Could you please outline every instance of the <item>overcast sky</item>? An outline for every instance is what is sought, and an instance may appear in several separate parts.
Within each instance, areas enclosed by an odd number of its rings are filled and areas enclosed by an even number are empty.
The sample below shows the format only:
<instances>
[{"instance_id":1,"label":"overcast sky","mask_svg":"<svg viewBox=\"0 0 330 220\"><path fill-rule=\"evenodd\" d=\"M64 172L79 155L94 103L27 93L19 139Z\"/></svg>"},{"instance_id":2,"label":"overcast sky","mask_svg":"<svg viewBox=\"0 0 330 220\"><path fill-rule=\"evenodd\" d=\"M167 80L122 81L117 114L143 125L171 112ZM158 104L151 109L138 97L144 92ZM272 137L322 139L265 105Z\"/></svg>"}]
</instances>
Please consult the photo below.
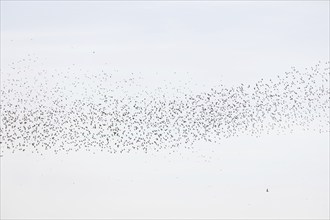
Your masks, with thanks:
<instances>
[{"instance_id":1,"label":"overcast sky","mask_svg":"<svg viewBox=\"0 0 330 220\"><path fill-rule=\"evenodd\" d=\"M38 69L44 69L52 75L54 69L66 68L74 63L81 73L96 71L108 65L111 71L115 69L123 75L136 72L147 78L156 73L171 81L186 80L189 75L197 85L237 84L254 82L262 78L273 78L294 66L301 68L313 66L319 61L329 61L329 1L236 1L232 2L222 1L201 2L197 1L120 2L112 1L46 1L1 1L1 77L12 71L11 63L31 55L39 59L25 74L36 74ZM92 156L87 152L55 155L48 152L43 156L26 153L5 154L1 159L1 217L8 218L211 218L329 218L329 134L297 131L292 134L272 135L257 138L245 136L224 140L219 144L197 143L196 153L192 154L183 150L170 156L166 152L151 156L137 154L123 155L113 155L98 153ZM212 158L206 163L205 158ZM271 192L266 194L267 187Z\"/></svg>"},{"instance_id":2,"label":"overcast sky","mask_svg":"<svg viewBox=\"0 0 330 220\"><path fill-rule=\"evenodd\" d=\"M84 60L84 64L94 66L99 63L109 61L122 71L152 73L157 72L167 74L175 71L183 73L188 72L195 75L207 76L213 79L221 75L225 78L230 75L234 79L253 80L269 74L276 74L286 71L292 66L303 67L312 65L320 60L325 61L329 60L329 3L325 1L290 1L244 2L240 1L230 2L168 2L164 1L154 2L62 2L27 2L17 1L15 2L1 2L1 12L2 52L7 54L2 59L22 56L32 52L55 58L52 62L63 63L72 63L76 60ZM90 51L96 51L97 59L89 59Z\"/></svg>"}]
</instances>

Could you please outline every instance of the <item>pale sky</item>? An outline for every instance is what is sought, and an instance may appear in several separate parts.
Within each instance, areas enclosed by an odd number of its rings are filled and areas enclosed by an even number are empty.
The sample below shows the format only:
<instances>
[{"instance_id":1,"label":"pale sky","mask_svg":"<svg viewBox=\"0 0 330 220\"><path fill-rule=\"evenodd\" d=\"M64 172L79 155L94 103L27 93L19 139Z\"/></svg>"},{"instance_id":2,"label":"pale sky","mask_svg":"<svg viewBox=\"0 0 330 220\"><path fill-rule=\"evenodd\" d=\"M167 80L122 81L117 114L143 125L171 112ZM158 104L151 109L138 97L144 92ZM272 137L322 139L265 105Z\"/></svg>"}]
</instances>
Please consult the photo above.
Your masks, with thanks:
<instances>
[{"instance_id":1,"label":"pale sky","mask_svg":"<svg viewBox=\"0 0 330 220\"><path fill-rule=\"evenodd\" d=\"M157 72L167 74L171 72L190 72L195 75L214 77L230 75L244 80L257 79L266 74L276 74L286 71L292 66L302 67L310 66L320 60L324 61L329 60L329 3L325 1L269 2L169 2L164 1L154 2L50 2L2 2L1 12L2 52L7 54L2 59L21 56L29 52L47 54L47 57L56 56L56 61L61 62L73 63L74 59L68 59L63 54L75 59L83 59L86 66L90 63L94 67L96 61L87 57L91 51L96 51L97 62L109 61L122 71Z\"/></svg>"},{"instance_id":2,"label":"pale sky","mask_svg":"<svg viewBox=\"0 0 330 220\"><path fill-rule=\"evenodd\" d=\"M315 65L318 61L329 62L329 1L233 1L160 1L156 2L142 1L98 1L43 2L37 1L1 1L1 77L8 78L13 61L18 69L26 68L15 61L31 56L38 58L38 62L29 64L29 69L21 75L33 78L39 70L45 70L49 73L70 67L82 74L96 72L102 69L118 72L117 77L125 76L133 72L141 75L149 85L161 84L161 78L179 86L189 78L195 86L193 91L221 84L227 85L256 82L262 78L272 79L294 66L301 69ZM49 151L42 156L24 152L12 153L6 150L1 160L1 218L7 219L16 218L174 218L243 218L247 219L284 218L329 219L329 134L297 130L293 133L265 135L259 138L244 136L226 139L217 144L197 143L195 153L187 152L183 149L170 156L166 151L155 155L134 154L114 155L99 152L93 155L87 152L54 155Z\"/></svg>"}]
</instances>

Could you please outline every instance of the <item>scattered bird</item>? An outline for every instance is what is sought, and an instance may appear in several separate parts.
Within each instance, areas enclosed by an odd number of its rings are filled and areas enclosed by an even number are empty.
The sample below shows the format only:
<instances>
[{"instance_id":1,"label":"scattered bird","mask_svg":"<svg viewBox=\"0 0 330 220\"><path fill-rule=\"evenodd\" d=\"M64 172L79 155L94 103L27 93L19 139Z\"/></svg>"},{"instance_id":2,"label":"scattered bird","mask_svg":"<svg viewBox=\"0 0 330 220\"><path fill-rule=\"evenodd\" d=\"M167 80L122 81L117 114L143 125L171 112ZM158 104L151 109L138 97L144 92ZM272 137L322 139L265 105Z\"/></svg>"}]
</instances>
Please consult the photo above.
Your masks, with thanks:
<instances>
[{"instance_id":1,"label":"scattered bird","mask_svg":"<svg viewBox=\"0 0 330 220\"><path fill-rule=\"evenodd\" d=\"M7 72L1 71L2 84L1 91L1 117L0 138L2 151L28 151L42 155L43 151L52 151L56 154L60 152L76 152L82 150L93 152L97 150L115 154L119 154L140 151L147 153L168 150L170 154L180 148L192 149L197 141L202 141L218 143L222 139L235 137L244 134L258 137L273 131L287 132L298 126L304 130L313 129L321 133L329 131L329 61L324 65L320 62L304 71L294 68L270 80L262 79L252 84L242 84L230 87L221 84L206 91L198 93L189 90L189 80L181 87L173 87L169 83L150 92L140 81L139 74L129 74L128 78L116 81L113 77L119 70L86 72L72 65L65 70L35 69L32 64L40 61L38 57L30 56L10 64ZM210 158L204 158L206 162Z\"/></svg>"}]
</instances>

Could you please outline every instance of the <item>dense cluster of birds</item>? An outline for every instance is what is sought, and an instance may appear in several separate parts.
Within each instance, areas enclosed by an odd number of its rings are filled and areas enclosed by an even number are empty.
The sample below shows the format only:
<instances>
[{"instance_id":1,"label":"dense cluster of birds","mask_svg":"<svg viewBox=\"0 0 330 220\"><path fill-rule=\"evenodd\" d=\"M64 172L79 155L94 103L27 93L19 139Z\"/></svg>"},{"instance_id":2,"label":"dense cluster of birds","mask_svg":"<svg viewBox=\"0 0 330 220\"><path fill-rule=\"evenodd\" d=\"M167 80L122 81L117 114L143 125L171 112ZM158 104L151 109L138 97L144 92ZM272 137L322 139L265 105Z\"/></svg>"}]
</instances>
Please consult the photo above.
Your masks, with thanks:
<instances>
[{"instance_id":1,"label":"dense cluster of birds","mask_svg":"<svg viewBox=\"0 0 330 220\"><path fill-rule=\"evenodd\" d=\"M222 139L244 134L256 136L273 131L286 132L297 127L308 130L312 129L318 132L329 132L329 62L318 63L314 66L301 71L293 67L289 71L279 75L275 79L260 80L252 84L241 84L230 87L224 85L220 85L199 93L190 93L178 88L172 89L173 94L178 94L172 97L167 95L168 90L161 88L151 91L139 83L138 77L134 74L122 80L114 80L113 74L102 70L91 73L81 74L81 70L76 72L72 69L68 75L65 70L32 69L28 63L36 62L36 58L29 57L12 63L8 70L1 72L1 151L29 151L42 154L45 150L57 153L61 151L69 152L81 150L94 151L99 150L114 153L120 153L136 151L152 152L166 149L175 150L180 147L191 149L197 141L217 142Z\"/></svg>"}]
</instances>

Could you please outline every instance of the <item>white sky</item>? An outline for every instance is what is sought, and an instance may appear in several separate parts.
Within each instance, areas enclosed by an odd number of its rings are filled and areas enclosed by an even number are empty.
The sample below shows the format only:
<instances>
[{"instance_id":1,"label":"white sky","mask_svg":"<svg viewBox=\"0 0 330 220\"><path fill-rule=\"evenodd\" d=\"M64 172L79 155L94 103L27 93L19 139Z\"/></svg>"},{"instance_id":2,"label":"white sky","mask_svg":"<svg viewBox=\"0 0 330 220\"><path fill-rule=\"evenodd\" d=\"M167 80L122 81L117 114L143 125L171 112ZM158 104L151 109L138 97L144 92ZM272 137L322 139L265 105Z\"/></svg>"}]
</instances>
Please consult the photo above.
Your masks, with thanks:
<instances>
[{"instance_id":1,"label":"white sky","mask_svg":"<svg viewBox=\"0 0 330 220\"><path fill-rule=\"evenodd\" d=\"M254 82L262 78L270 78L289 70L292 65L301 68L312 66L318 62L329 61L329 1L229 2L165 2L117 2L113 1L87 2L25 1L1 2L1 75L5 74L10 63L31 54L43 61L38 68L59 69L75 64L85 71L92 71L110 65L109 69L117 69L123 74L138 72L147 78L155 74L172 81L186 80L188 74L198 85L216 85L221 82L227 85L244 82ZM109 155L100 153L92 156L87 153L36 156L28 153L5 154L1 159L1 218L8 218L215 218L329 218L329 134L319 134L297 131L292 134L263 136L259 139L248 137L241 137L225 140L218 144L200 143L196 154L183 151L170 156L166 153L150 156L136 154L126 155ZM204 155L213 159L204 163ZM265 193L266 188L270 188L270 193Z\"/></svg>"},{"instance_id":2,"label":"white sky","mask_svg":"<svg viewBox=\"0 0 330 220\"><path fill-rule=\"evenodd\" d=\"M3 60L19 57L32 52L43 55L57 64L72 63L83 59L85 65L94 65L109 61L122 71L133 72L153 73L157 72L167 74L176 71L180 73L189 72L197 77L201 76L212 81L220 76L226 79L231 76L228 81L240 79L244 80L257 79L264 75L282 73L292 66L303 67L314 65L318 60L329 61L329 3L324 1L272 2L129 2L50 2L2 2L1 13L2 51L7 56L1 56ZM95 59L90 58L91 51L96 51Z\"/></svg>"}]
</instances>

